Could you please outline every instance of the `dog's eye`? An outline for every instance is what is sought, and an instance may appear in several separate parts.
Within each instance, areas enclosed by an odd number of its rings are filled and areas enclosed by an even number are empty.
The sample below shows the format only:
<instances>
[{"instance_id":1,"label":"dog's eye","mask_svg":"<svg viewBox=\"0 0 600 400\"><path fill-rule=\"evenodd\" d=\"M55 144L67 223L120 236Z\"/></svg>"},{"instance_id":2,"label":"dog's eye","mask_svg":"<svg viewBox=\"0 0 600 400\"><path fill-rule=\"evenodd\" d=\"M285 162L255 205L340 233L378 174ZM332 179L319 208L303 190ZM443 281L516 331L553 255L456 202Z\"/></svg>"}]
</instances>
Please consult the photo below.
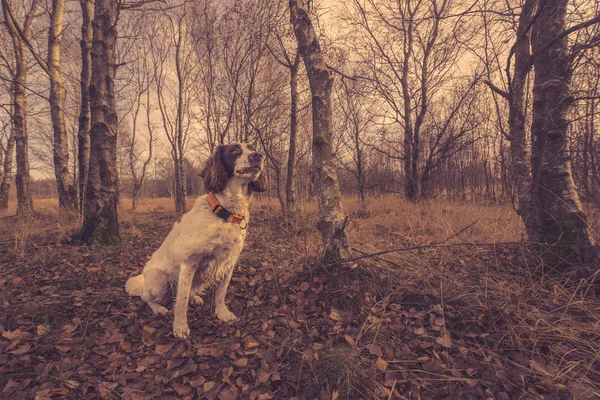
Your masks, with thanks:
<instances>
[{"instance_id":1,"label":"dog's eye","mask_svg":"<svg viewBox=\"0 0 600 400\"><path fill-rule=\"evenodd\" d=\"M241 149L239 148L233 148L231 152L234 154L238 154L241 153Z\"/></svg>"}]
</instances>

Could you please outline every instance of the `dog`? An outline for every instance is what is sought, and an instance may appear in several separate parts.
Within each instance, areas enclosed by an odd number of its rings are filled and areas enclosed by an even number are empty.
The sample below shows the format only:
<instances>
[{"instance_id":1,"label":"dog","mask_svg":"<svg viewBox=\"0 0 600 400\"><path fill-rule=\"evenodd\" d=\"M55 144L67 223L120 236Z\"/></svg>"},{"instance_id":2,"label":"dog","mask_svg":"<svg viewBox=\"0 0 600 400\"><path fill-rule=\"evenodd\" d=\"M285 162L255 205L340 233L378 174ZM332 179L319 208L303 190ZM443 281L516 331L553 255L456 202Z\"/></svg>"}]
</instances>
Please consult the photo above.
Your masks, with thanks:
<instances>
[{"instance_id":1,"label":"dog","mask_svg":"<svg viewBox=\"0 0 600 400\"><path fill-rule=\"evenodd\" d=\"M236 263L242 250L249 218L249 204L255 192L264 192L269 186L264 170L264 158L252 145L241 143L219 146L207 161L200 175L204 180L207 193L197 199L192 209L183 216L180 222L175 223L169 234L144 267L142 274L129 278L125 286L128 295L141 297L150 307L154 313L166 315L169 311L164 305L175 290L173 333L175 337L182 339L189 337L190 331L187 321L188 302L203 304L201 293L210 286L216 283L215 300L215 314L218 319L225 322L233 321L236 317L225 305L226 292Z\"/></svg>"}]
</instances>

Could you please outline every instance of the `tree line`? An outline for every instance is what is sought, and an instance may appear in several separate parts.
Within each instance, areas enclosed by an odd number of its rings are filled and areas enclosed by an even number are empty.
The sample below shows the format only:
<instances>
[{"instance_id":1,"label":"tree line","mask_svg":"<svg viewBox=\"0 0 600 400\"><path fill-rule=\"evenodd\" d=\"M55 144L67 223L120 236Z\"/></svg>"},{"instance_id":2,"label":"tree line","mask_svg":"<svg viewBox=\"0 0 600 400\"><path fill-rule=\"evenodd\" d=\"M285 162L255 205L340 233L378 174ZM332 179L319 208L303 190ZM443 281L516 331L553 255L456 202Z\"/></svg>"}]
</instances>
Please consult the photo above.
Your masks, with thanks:
<instances>
[{"instance_id":1,"label":"tree line","mask_svg":"<svg viewBox=\"0 0 600 400\"><path fill-rule=\"evenodd\" d=\"M392 193L413 202L447 199L513 203L522 217L529 241L543 247L554 264L586 263L598 255L580 200L599 204L600 146L596 129L600 59L599 3L562 0L522 0L516 3L475 0L351 0L334 4L297 1L80 0L79 4L57 0L2 0L3 25L0 34L0 104L0 207L7 208L14 163L19 217L34 213L30 184L30 157L40 168L53 169L60 210L76 210L81 217L81 241L118 242L118 203L120 183L126 179L135 209L143 186L160 163L168 178L177 213L186 212L190 165L198 166L220 144L237 141L253 142L265 152L273 188L271 194L279 199L283 217L292 222L297 214L297 196L317 196L325 259L349 257L340 189L355 194L365 208L369 196Z\"/></svg>"}]
</instances>

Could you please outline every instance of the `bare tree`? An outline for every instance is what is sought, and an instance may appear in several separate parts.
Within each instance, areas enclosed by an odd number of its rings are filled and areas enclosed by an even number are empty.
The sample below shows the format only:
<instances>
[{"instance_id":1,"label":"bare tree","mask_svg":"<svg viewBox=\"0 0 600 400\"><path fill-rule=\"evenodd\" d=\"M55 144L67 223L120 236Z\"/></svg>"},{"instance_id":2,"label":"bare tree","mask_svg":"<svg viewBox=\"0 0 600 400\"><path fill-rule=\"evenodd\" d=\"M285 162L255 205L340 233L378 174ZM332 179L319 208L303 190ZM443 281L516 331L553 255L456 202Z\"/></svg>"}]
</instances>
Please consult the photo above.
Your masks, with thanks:
<instances>
[{"instance_id":1,"label":"bare tree","mask_svg":"<svg viewBox=\"0 0 600 400\"><path fill-rule=\"evenodd\" d=\"M566 29L567 0L527 0L523 6L518 21L515 43L510 50L505 70L508 92L487 81L493 91L506 99L509 104L509 139L519 202L519 212L524 222L529 240L550 245L544 249L550 249L547 261L552 267L562 269L573 263L589 262L597 256L596 246L591 236L573 179L568 142L569 113L573 102L571 91L572 65L575 50L568 45L568 34L600 22L599 16ZM530 137L531 147L527 142L526 117L527 105L524 100L527 78L533 67L534 72L532 117ZM511 68L511 60L514 55L514 68Z\"/></svg>"},{"instance_id":2,"label":"bare tree","mask_svg":"<svg viewBox=\"0 0 600 400\"><path fill-rule=\"evenodd\" d=\"M332 71L327 65L321 52L320 46L308 13L308 3L303 0L290 0L290 17L298 44L299 51L302 56L308 75L312 97L313 139L313 169L319 207L319 221L317 226L321 234L324 248L322 258L325 263L349 257L351 254L348 240L344 231L346 224L346 217L341 197L332 149L332 116L331 95L333 83Z\"/></svg>"},{"instance_id":3,"label":"bare tree","mask_svg":"<svg viewBox=\"0 0 600 400\"><path fill-rule=\"evenodd\" d=\"M367 136L370 130L374 129L374 121L375 115L369 108L369 104L373 102L361 88L363 87L362 83L355 80L349 81L343 77L338 92L338 100L339 108L343 117L342 126L342 140L343 147L348 150L342 154L338 153L338 157L342 166L354 176L356 180L361 208L361 211L366 211L366 193L368 172L367 169ZM348 154L348 162L342 155Z\"/></svg>"},{"instance_id":4,"label":"bare tree","mask_svg":"<svg viewBox=\"0 0 600 400\"><path fill-rule=\"evenodd\" d=\"M118 180L116 164L117 122L114 81L117 67L115 54L117 37L117 19L119 8L118 0L96 0L94 9L93 30L93 38L91 52L92 67L90 91L91 128L90 133L90 163L84 210L84 222L80 234L80 240L89 243L115 244L120 242L117 207L118 203Z\"/></svg>"},{"instance_id":5,"label":"bare tree","mask_svg":"<svg viewBox=\"0 0 600 400\"><path fill-rule=\"evenodd\" d=\"M298 133L298 75L301 58L300 51L296 48L292 56L291 52L287 49L284 43L286 36L279 31L276 24L273 33L274 39L277 45L270 46L268 47L271 54L282 66L289 70L290 108L289 149L288 148L287 167L285 189L285 195L284 218L289 221L295 219L297 212L296 197L294 185L294 178L296 171L296 164Z\"/></svg>"},{"instance_id":6,"label":"bare tree","mask_svg":"<svg viewBox=\"0 0 600 400\"><path fill-rule=\"evenodd\" d=\"M0 128L0 164L1 168L0 181L0 210L8 210L9 192L13 177L13 165L15 142L15 131L13 123L12 89L12 83L14 79L14 53L12 49L0 49L0 86L2 94L0 97ZM0 32L0 39L4 42L9 42L10 38L6 36L7 32L3 29Z\"/></svg>"},{"instance_id":7,"label":"bare tree","mask_svg":"<svg viewBox=\"0 0 600 400\"><path fill-rule=\"evenodd\" d=\"M65 117L65 108L66 94L60 69L61 44L63 31L63 24L65 9L65 0L53 0L50 26L48 34L48 51L46 71L50 81L50 94L49 99L51 116L54 135L54 164L60 208L74 210L77 204L76 191L69 170L68 157L69 159L68 140Z\"/></svg>"},{"instance_id":8,"label":"bare tree","mask_svg":"<svg viewBox=\"0 0 600 400\"><path fill-rule=\"evenodd\" d=\"M90 98L89 89L91 81L92 64L91 55L92 40L93 34L92 21L94 17L94 0L80 0L80 5L82 13L81 39L80 43L81 53L80 94L80 110L78 120L78 172L79 194L79 204L80 214L83 215L89 173L90 151Z\"/></svg>"},{"instance_id":9,"label":"bare tree","mask_svg":"<svg viewBox=\"0 0 600 400\"><path fill-rule=\"evenodd\" d=\"M139 196L139 192L143 185L147 170L152 160L154 143L154 128L151 117L152 105L150 94L151 76L151 71L148 65L146 50L146 46L142 44L139 48L140 51L135 54L136 59L132 61L133 65L133 72L135 79L135 90L133 106L132 123L131 135L125 139L127 149L128 157L128 165L132 180L132 210L136 209ZM147 152L145 160L142 161L141 170L138 164L145 150L140 150L140 144L138 130L138 118L143 101L142 97L145 97L145 103L143 106L145 110L146 124L148 135L145 139L147 140Z\"/></svg>"},{"instance_id":10,"label":"bare tree","mask_svg":"<svg viewBox=\"0 0 600 400\"><path fill-rule=\"evenodd\" d=\"M374 0L361 1L354 0L348 12L351 26L359 29L362 34L353 46L367 72L366 77L390 110L387 117L393 120L401 127L403 135L402 142L391 141L382 145L382 150L403 161L405 198L413 202L418 201L421 195L423 143L429 139L424 136L423 128L431 112L433 100L451 75L455 61L463 52L466 18L456 15L451 23L445 23L457 6L449 0L381 2Z\"/></svg>"},{"instance_id":11,"label":"bare tree","mask_svg":"<svg viewBox=\"0 0 600 400\"><path fill-rule=\"evenodd\" d=\"M159 110L161 115L163 128L169 143L170 155L173 161L175 174L174 185L174 195L175 205L177 213L183 213L187 210L186 199L187 192L185 170L185 156L193 128L192 119L194 98L193 87L196 83L198 68L197 54L191 42L188 28L191 16L190 9L191 5L186 1L171 10L167 10L155 24L155 30L154 35L161 38L164 43L151 43L151 47L154 66L154 80Z\"/></svg>"},{"instance_id":12,"label":"bare tree","mask_svg":"<svg viewBox=\"0 0 600 400\"><path fill-rule=\"evenodd\" d=\"M8 207L9 191L12 178L13 155L15 144L15 132L12 121L12 116L7 112L8 117L6 120L2 119L0 121L0 163L2 167L0 178L0 210L6 210Z\"/></svg>"},{"instance_id":13,"label":"bare tree","mask_svg":"<svg viewBox=\"0 0 600 400\"><path fill-rule=\"evenodd\" d=\"M48 31L47 52L46 60L35 50L30 40L24 32L17 28L16 32L20 35L20 39L29 49L37 63L49 78L50 88L48 99L50 110L53 134L53 160L60 208L71 210L76 209L76 193L72 178L70 174L68 161L69 155L67 129L66 131L65 110L66 93L61 72L61 45L63 33L63 25L65 9L65 0L53 0L51 5L50 22ZM15 27L19 27L9 7L8 15Z\"/></svg>"},{"instance_id":14,"label":"bare tree","mask_svg":"<svg viewBox=\"0 0 600 400\"><path fill-rule=\"evenodd\" d=\"M536 11L537 0L526 0L519 16L515 42L510 49L505 70L508 92L502 90L488 80L486 82L495 93L500 95L507 100L509 105L508 128L508 133L505 133L510 144L512 170L516 184L519 207L518 211L523 220L528 237L532 241L538 241L539 230L538 207L535 203L532 190L532 179L527 140L525 112L526 112L525 95L527 77L531 69L530 59L531 55L530 46L531 28L537 16ZM497 106L498 118L501 119L501 109ZM511 61L514 56L514 67L511 67ZM489 63L487 63L489 76Z\"/></svg>"},{"instance_id":15,"label":"bare tree","mask_svg":"<svg viewBox=\"0 0 600 400\"><path fill-rule=\"evenodd\" d=\"M568 46L566 31L567 0L546 0L540 7L539 16L533 24L531 41L534 58L533 66L535 71L533 90L532 139L532 172L535 192L538 199L540 228L539 235L542 242L553 246L549 259L550 265L565 269L572 263L590 263L598 257L598 250L590 234L586 216L582 209L578 194L572 177L571 158L568 149L568 137L569 113L573 100L570 89L572 72L571 64L573 55Z\"/></svg>"},{"instance_id":16,"label":"bare tree","mask_svg":"<svg viewBox=\"0 0 600 400\"><path fill-rule=\"evenodd\" d=\"M26 12L22 22L18 22L10 0L2 0L4 22L7 27L12 40L14 55L14 72L12 86L12 96L13 124L15 132L16 152L16 161L17 169L16 176L17 198L18 202L17 209L17 215L26 216L34 213L33 201L29 184L30 180L28 145L27 116L27 99L26 94L28 70L25 44L22 38L27 38L31 35L33 22L37 16L39 5L38 0L33 0L29 8Z\"/></svg>"}]
</instances>

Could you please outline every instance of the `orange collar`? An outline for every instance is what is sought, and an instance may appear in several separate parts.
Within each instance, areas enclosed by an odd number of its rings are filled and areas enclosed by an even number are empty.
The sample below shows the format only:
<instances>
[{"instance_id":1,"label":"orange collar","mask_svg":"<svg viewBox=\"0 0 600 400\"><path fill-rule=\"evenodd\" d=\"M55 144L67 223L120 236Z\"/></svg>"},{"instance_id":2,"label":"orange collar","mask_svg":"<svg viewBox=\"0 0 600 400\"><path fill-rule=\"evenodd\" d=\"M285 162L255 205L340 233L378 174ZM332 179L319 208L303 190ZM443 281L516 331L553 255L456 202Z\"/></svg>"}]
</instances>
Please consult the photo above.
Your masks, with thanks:
<instances>
[{"instance_id":1,"label":"orange collar","mask_svg":"<svg viewBox=\"0 0 600 400\"><path fill-rule=\"evenodd\" d=\"M211 208L213 213L227 222L238 224L244 229L246 228L247 224L242 225L242 222L246 222L245 216L236 215L232 213L222 206L221 206L216 197L211 191L207 195L207 200Z\"/></svg>"}]
</instances>

